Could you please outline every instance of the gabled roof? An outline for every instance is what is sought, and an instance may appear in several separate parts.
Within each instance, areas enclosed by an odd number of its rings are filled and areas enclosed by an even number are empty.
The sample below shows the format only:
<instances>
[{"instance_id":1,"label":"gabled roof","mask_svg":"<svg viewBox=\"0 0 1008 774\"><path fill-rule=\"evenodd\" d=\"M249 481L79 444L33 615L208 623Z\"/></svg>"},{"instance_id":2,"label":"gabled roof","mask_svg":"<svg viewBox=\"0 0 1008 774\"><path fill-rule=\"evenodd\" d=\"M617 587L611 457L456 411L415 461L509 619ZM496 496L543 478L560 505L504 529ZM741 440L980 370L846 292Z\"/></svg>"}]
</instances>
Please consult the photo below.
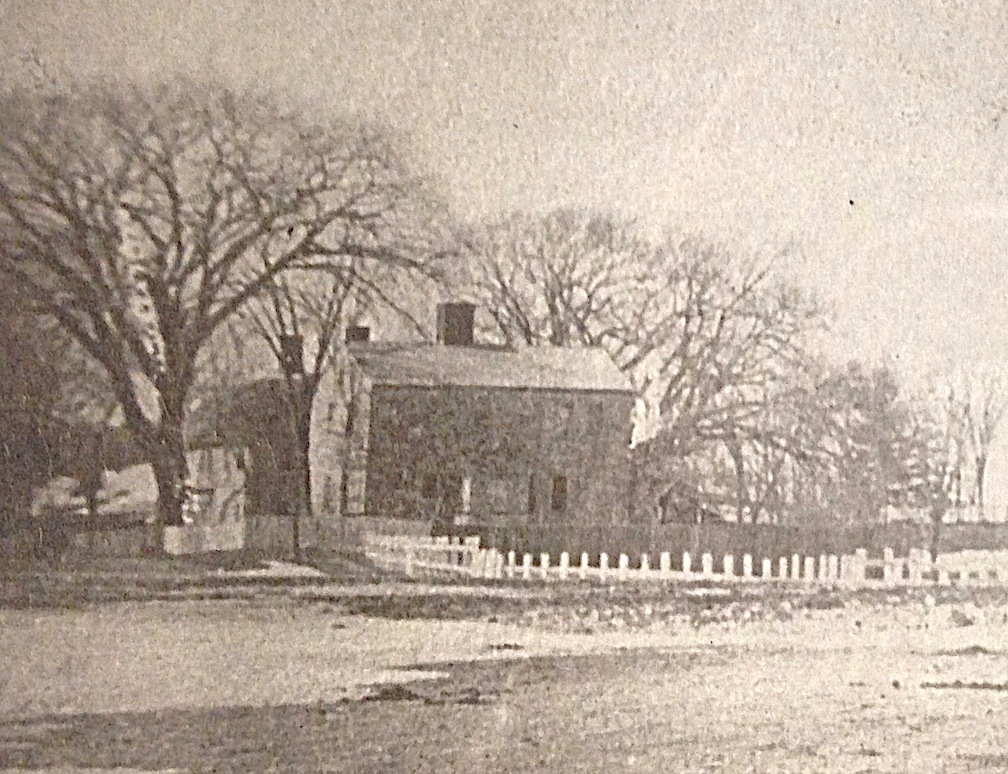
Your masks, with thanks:
<instances>
[{"instance_id":1,"label":"gabled roof","mask_svg":"<svg viewBox=\"0 0 1008 774\"><path fill-rule=\"evenodd\" d=\"M373 384L386 386L467 387L612 392L633 392L629 381L604 350L597 348L531 347L520 349L484 346L447 346L442 344L392 343L372 343L351 344L350 353Z\"/></svg>"}]
</instances>

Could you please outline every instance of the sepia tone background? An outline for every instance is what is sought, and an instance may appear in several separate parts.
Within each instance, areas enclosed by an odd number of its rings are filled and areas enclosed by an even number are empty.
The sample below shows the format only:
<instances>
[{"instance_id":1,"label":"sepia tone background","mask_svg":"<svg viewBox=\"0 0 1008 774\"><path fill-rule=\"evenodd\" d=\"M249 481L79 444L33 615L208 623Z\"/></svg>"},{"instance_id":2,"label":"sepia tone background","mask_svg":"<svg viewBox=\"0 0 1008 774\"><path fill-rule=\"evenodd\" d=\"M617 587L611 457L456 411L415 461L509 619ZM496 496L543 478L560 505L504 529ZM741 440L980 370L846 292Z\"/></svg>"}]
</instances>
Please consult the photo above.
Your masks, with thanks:
<instances>
[{"instance_id":1,"label":"sepia tone background","mask_svg":"<svg viewBox=\"0 0 1008 774\"><path fill-rule=\"evenodd\" d=\"M999 250L1005 235L1004 113L1008 108L1008 14L1000 2L896 2L857 8L845 3L551 3L549 9L525 2L327 3L300 0L280 7L265 3L3 1L0 5L0 49L5 77L23 76L32 54L49 70L84 77L162 78L167 73L213 72L236 83L267 83L323 111L364 113L409 132L423 161L444 180L461 214L472 216L571 205L619 207L658 228L700 229L718 239L793 253L795 270L836 302L840 331L855 354L896 358L922 368L964 358L1001 359L1008 328L1002 313L1008 285Z\"/></svg>"},{"instance_id":2,"label":"sepia tone background","mask_svg":"<svg viewBox=\"0 0 1008 774\"><path fill-rule=\"evenodd\" d=\"M785 255L797 279L820 292L835 312L832 354L887 361L912 381L963 363L1000 362L1006 349L1008 277L1001 251L1006 233L1005 112L1008 108L1008 13L1000 2L896 2L859 7L837 2L588 3L452 2L242 3L0 1L0 68L5 79L54 77L160 79L167 73L212 73L230 82L266 84L323 112L364 114L406 133L423 166L440 179L459 214L470 219L569 205L623 210L656 230L694 231L743 249ZM990 466L990 500L1003 503L1008 476L1002 448Z\"/></svg>"}]
</instances>

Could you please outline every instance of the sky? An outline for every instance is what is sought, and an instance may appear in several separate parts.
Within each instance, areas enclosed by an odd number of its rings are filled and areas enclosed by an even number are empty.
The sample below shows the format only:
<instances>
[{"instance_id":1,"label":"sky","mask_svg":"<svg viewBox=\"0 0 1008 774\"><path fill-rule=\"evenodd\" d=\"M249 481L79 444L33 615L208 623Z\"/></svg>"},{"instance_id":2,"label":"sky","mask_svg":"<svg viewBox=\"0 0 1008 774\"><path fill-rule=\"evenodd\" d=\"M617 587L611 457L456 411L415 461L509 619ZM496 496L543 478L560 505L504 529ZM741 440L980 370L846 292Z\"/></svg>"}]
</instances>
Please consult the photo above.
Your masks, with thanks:
<instances>
[{"instance_id":1,"label":"sky","mask_svg":"<svg viewBox=\"0 0 1008 774\"><path fill-rule=\"evenodd\" d=\"M84 78L160 79L189 73L273 88L322 113L351 114L384 121L405 134L419 166L436 178L460 215L472 218L562 206L591 207L637 218L650 229L702 234L742 252L788 250L788 271L821 295L834 312L834 347L841 356L888 360L913 376L965 362L1000 362L1008 348L1008 270L1001 254L1008 228L1008 9L990 0L863 3L802 1L582 2L393 2L114 0L0 0L0 63L6 77L22 77L28 51L53 70Z\"/></svg>"}]
</instances>

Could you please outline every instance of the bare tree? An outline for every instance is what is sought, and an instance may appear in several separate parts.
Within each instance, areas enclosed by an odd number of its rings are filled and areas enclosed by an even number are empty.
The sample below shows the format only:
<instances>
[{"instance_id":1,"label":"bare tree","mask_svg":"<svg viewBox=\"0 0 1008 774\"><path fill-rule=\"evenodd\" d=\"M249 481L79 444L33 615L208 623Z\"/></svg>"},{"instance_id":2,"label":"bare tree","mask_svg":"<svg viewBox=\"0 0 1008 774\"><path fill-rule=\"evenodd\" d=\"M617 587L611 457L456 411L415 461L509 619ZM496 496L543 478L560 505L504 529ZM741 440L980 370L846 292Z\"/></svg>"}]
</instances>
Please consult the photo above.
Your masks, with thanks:
<instances>
[{"instance_id":1,"label":"bare tree","mask_svg":"<svg viewBox=\"0 0 1008 774\"><path fill-rule=\"evenodd\" d=\"M183 431L186 397L196 378L198 354L214 333L251 299L290 268L322 266L351 257L363 261L412 263L413 257L383 242L381 227L388 222L389 205L407 196L415 185L388 139L381 133L335 123L315 124L262 98L247 98L182 83L152 91L97 89L58 95L8 94L0 104L0 118L5 128L0 144L0 272L21 289L27 304L56 321L103 370L131 431L152 462L158 486L161 523L179 524L186 472Z\"/></svg>"},{"instance_id":2,"label":"bare tree","mask_svg":"<svg viewBox=\"0 0 1008 774\"><path fill-rule=\"evenodd\" d=\"M24 313L15 295L7 288L0 287L0 423L0 528L15 523L29 511L35 488L43 485L57 470L55 419L57 411L58 396L52 388L57 372L56 366L58 351L52 339L31 316Z\"/></svg>"},{"instance_id":3,"label":"bare tree","mask_svg":"<svg viewBox=\"0 0 1008 774\"><path fill-rule=\"evenodd\" d=\"M931 526L930 551L934 559L938 555L943 524L948 510L963 506L962 497L963 467L969 462L964 453L969 444L967 422L961 395L954 384L933 388L913 400L916 433L921 442L917 463L919 490L922 494L921 501L926 506Z\"/></svg>"},{"instance_id":4,"label":"bare tree","mask_svg":"<svg viewBox=\"0 0 1008 774\"><path fill-rule=\"evenodd\" d=\"M696 454L716 454L718 449L747 442L758 432L769 401L777 400L793 370L802 366L804 337L820 322L820 311L813 299L775 278L771 261L738 262L723 249L698 239L655 243L642 237L632 225L599 215L561 211L538 218L519 215L484 229L471 240L473 281L477 294L492 313L492 329L503 342L563 346L592 345L605 347L634 383L651 420L639 435L649 441L649 451L636 454L639 460L647 459L648 473L674 489L686 487L684 460Z\"/></svg>"},{"instance_id":5,"label":"bare tree","mask_svg":"<svg viewBox=\"0 0 1008 774\"><path fill-rule=\"evenodd\" d=\"M940 464L945 472L943 485L951 507L960 508L968 504L963 490L964 482L971 466L970 453L971 434L968 420L969 407L961 384L957 384L953 381L941 388L927 400L930 422L935 429L935 444L936 464Z\"/></svg>"},{"instance_id":6,"label":"bare tree","mask_svg":"<svg viewBox=\"0 0 1008 774\"><path fill-rule=\"evenodd\" d=\"M437 260L424 262L424 256L417 254L411 269L392 266L370 266L358 259L349 258L343 262L327 265L324 270L291 270L267 285L262 294L241 312L240 317L268 347L281 366L298 478L298 501L292 522L292 540L296 556L300 553L302 523L312 514L312 475L310 463L311 422L314 403L324 377L342 354L347 326L378 310L388 310L403 318L423 335L423 327L399 301L405 294L401 286L407 283L420 283L438 276L440 270Z\"/></svg>"},{"instance_id":7,"label":"bare tree","mask_svg":"<svg viewBox=\"0 0 1008 774\"><path fill-rule=\"evenodd\" d=\"M510 345L606 346L623 370L630 370L637 364L629 344L634 304L650 279L646 270L656 256L650 246L635 234L632 226L606 217L562 210L537 219L519 214L482 230L471 239L470 268L475 291L489 311L493 322L484 332Z\"/></svg>"},{"instance_id":8,"label":"bare tree","mask_svg":"<svg viewBox=\"0 0 1008 774\"><path fill-rule=\"evenodd\" d=\"M982 515L985 508L985 483L991 448L998 434L1008 406L1008 384L1000 371L995 369L977 369L963 377L961 391L960 406L973 464L973 490L971 499Z\"/></svg>"}]
</instances>

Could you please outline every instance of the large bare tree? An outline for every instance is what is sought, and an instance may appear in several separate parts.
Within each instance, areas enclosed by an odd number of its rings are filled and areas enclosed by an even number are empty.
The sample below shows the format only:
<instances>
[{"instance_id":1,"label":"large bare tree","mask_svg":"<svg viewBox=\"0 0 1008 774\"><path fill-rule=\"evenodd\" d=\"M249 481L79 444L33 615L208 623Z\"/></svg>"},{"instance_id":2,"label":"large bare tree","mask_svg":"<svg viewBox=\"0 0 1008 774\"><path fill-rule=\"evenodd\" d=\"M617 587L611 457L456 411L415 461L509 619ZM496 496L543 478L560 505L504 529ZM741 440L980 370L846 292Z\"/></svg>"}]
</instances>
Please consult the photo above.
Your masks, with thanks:
<instances>
[{"instance_id":1,"label":"large bare tree","mask_svg":"<svg viewBox=\"0 0 1008 774\"><path fill-rule=\"evenodd\" d=\"M813 300L774 276L772 261L737 261L724 249L699 239L653 241L643 237L633 225L609 217L579 212L559 211L540 217L518 215L484 229L472 239L472 272L476 294L491 311L491 331L506 343L603 346L632 380L648 413L638 433L649 440L646 468L674 488L693 488L698 477L676 481L694 467L683 463L689 456L727 445L738 451L759 432L767 436L761 418L789 381L791 371L802 366L804 337L820 322L820 310Z\"/></svg>"},{"instance_id":2,"label":"large bare tree","mask_svg":"<svg viewBox=\"0 0 1008 774\"><path fill-rule=\"evenodd\" d=\"M0 101L0 273L21 290L26 304L54 320L104 372L131 431L154 465L162 524L179 524L186 472L183 427L186 398L197 376L198 355L211 337L246 304L289 269L322 267L349 259L410 264L414 255L382 240L399 202L411 197L415 182L386 135L357 126L315 122L262 98L243 97L189 82L152 90L88 88L56 95L9 93Z\"/></svg>"}]
</instances>

